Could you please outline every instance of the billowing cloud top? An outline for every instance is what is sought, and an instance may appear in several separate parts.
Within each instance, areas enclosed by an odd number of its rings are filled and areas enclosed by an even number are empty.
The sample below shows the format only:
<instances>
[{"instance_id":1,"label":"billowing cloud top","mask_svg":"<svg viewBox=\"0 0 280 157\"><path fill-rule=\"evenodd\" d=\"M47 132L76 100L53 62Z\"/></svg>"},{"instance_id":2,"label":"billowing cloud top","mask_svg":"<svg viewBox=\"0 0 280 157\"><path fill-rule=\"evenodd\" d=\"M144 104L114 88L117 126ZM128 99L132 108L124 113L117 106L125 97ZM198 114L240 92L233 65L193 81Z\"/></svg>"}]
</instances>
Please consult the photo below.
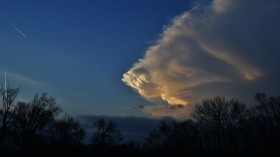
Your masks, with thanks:
<instances>
[{"instance_id":1,"label":"billowing cloud top","mask_svg":"<svg viewBox=\"0 0 280 157\"><path fill-rule=\"evenodd\" d=\"M280 50L279 44L280 38L280 0L271 0L267 1L263 0L214 0L207 6L197 6L190 10L173 19L170 25L166 27L159 40L153 45L148 48L143 59L141 59L127 72L123 76L122 80L129 86L135 89L139 94L148 99L155 98L159 98L167 102L171 105L187 105L193 103L201 98L217 94L221 94L230 88L234 91L240 91L249 85L255 86L257 81L270 77L276 73L279 68L277 57Z\"/></svg>"}]
</instances>

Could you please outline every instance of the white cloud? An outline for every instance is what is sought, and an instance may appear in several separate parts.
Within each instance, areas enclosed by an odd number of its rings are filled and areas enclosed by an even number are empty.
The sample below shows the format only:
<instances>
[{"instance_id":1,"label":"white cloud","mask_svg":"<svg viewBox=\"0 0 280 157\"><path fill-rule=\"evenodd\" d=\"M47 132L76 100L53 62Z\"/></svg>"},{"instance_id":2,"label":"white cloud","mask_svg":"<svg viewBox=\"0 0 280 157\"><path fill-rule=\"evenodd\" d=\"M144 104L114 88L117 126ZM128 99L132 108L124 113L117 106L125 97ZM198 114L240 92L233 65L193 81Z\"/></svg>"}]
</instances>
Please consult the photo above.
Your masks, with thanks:
<instances>
[{"instance_id":1,"label":"white cloud","mask_svg":"<svg viewBox=\"0 0 280 157\"><path fill-rule=\"evenodd\" d=\"M30 78L23 75L11 72L7 72L7 78L9 82L9 78L10 79L14 81L18 84L21 84L25 85L29 87L36 88L40 88L45 86L45 84L43 83ZM5 71L4 70L0 70L1 75L2 74L4 80L4 75Z\"/></svg>"},{"instance_id":2,"label":"white cloud","mask_svg":"<svg viewBox=\"0 0 280 157\"><path fill-rule=\"evenodd\" d=\"M278 61L280 49L279 45L280 37L280 9L279 11L280 1L276 0L265 1L261 0L214 0L209 6L203 7L203 11L196 7L192 10L184 13L173 20L170 26L166 27L161 37L156 44L150 46L146 52L144 58L135 63L131 69L123 75L123 82L134 89L146 99L157 98L167 101L171 105L175 105L179 104L186 105L196 102L204 97L220 94L227 94L240 95L249 88L258 90L265 85L272 83L280 76L276 76L273 81L271 76L276 74L280 66ZM146 112L156 116L160 113L165 110L163 106L146 107ZM247 94L253 95L255 93L244 93Z\"/></svg>"},{"instance_id":3,"label":"white cloud","mask_svg":"<svg viewBox=\"0 0 280 157\"><path fill-rule=\"evenodd\" d=\"M182 120L190 117L190 109L192 109L188 106L176 105L151 105L149 106L144 106L141 110L147 113L152 115L153 117L160 118L167 117L171 117Z\"/></svg>"},{"instance_id":4,"label":"white cloud","mask_svg":"<svg viewBox=\"0 0 280 157\"><path fill-rule=\"evenodd\" d=\"M212 6L213 10L217 13L223 13L230 10L231 9L233 4L234 4L232 0L213 0Z\"/></svg>"}]
</instances>

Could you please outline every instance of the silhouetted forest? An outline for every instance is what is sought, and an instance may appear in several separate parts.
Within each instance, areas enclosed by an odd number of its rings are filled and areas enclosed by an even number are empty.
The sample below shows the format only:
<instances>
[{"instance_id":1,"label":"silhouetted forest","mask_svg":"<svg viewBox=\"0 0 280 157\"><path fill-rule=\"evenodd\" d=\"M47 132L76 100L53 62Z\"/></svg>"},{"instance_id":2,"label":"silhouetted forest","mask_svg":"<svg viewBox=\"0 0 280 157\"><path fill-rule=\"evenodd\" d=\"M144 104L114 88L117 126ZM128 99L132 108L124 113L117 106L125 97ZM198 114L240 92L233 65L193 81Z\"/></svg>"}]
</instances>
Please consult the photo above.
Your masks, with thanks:
<instances>
[{"instance_id":1,"label":"silhouetted forest","mask_svg":"<svg viewBox=\"0 0 280 157\"><path fill-rule=\"evenodd\" d=\"M52 156L83 156L87 157L92 156L148 156L280 156L280 96L267 97L264 93L259 93L255 95L255 104L245 104L236 99L227 99L222 96L218 96L202 100L202 102L196 104L192 114L189 119L179 121L173 120L162 120L156 129L150 132L149 136L141 143L137 141L123 142L123 138L122 133L114 121L110 120L106 121L102 118L96 121L92 122L92 139L90 144L84 144L82 141L85 135L85 131L73 117L62 113L62 109L57 105L54 98L45 94L36 94L31 102L15 102L16 98L19 93L19 89L9 86L1 89L0 120L0 156L23 156L34 157L41 156L45 157Z\"/></svg>"}]
</instances>

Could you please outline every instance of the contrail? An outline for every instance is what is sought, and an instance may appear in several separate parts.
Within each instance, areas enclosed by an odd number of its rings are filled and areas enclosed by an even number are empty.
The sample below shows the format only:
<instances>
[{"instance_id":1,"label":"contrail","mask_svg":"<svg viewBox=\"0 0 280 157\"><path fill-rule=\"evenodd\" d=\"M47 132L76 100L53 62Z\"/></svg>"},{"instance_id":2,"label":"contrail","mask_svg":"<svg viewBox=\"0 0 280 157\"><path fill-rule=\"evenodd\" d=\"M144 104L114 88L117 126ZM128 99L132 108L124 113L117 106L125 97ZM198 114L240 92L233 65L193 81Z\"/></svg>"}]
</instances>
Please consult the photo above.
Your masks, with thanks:
<instances>
[{"instance_id":1,"label":"contrail","mask_svg":"<svg viewBox=\"0 0 280 157\"><path fill-rule=\"evenodd\" d=\"M12 23L10 23L12 27L18 31L21 35L27 39L29 38L19 29Z\"/></svg>"}]
</instances>

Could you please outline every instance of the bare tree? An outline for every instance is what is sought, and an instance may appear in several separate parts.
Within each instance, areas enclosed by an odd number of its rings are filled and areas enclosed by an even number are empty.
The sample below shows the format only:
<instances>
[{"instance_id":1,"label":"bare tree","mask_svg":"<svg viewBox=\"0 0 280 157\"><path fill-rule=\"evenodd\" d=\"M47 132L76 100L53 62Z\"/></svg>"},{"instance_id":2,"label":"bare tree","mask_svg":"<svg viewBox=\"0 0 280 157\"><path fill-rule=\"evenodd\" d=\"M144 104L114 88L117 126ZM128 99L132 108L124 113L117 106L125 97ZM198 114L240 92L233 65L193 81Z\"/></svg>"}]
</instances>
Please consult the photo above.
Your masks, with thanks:
<instances>
[{"instance_id":1,"label":"bare tree","mask_svg":"<svg viewBox=\"0 0 280 157\"><path fill-rule=\"evenodd\" d=\"M145 145L151 149L158 149L173 150L174 146L175 148L177 144L173 142L175 142L174 132L174 128L176 128L177 122L173 120L172 121L168 121L165 120L161 121L157 128L150 133L147 139L145 139Z\"/></svg>"},{"instance_id":2,"label":"bare tree","mask_svg":"<svg viewBox=\"0 0 280 157\"><path fill-rule=\"evenodd\" d=\"M81 141L84 137L85 133L84 129L81 128L79 122L74 119L73 117L66 115L64 115L64 117L62 119L58 120L52 125L50 129L51 129L52 139L54 143L62 145L77 145L81 144Z\"/></svg>"},{"instance_id":3,"label":"bare tree","mask_svg":"<svg viewBox=\"0 0 280 157\"><path fill-rule=\"evenodd\" d=\"M279 131L275 129L279 129L280 123L280 96L276 96L267 98L265 93L258 93L255 95L256 103L257 101L257 105L256 107L258 116L261 116L266 122L271 129L272 130L276 132L278 132Z\"/></svg>"},{"instance_id":4,"label":"bare tree","mask_svg":"<svg viewBox=\"0 0 280 157\"><path fill-rule=\"evenodd\" d=\"M0 89L0 92L2 99L0 111L0 119L1 123L0 130L0 145L3 144L3 140L4 141L8 131L9 130L11 126L11 122L14 112L13 104L19 92L19 88L14 88L10 86L7 86L6 88L6 85Z\"/></svg>"},{"instance_id":5,"label":"bare tree","mask_svg":"<svg viewBox=\"0 0 280 157\"><path fill-rule=\"evenodd\" d=\"M105 120L101 118L102 119L100 119L93 123L93 127L95 130L94 135L92 139L93 144L96 145L102 146L103 145L114 145L119 143L122 139L122 135L116 124L111 120L110 119L108 123L107 124Z\"/></svg>"},{"instance_id":6,"label":"bare tree","mask_svg":"<svg viewBox=\"0 0 280 157\"><path fill-rule=\"evenodd\" d=\"M275 96L267 97L265 93L258 93L255 95L255 99L257 104L250 109L248 117L247 124L244 130L248 132L246 138L250 137L249 146L249 147L253 147L253 145L256 150L262 151L266 151L279 150L280 132L280 96Z\"/></svg>"},{"instance_id":7,"label":"bare tree","mask_svg":"<svg viewBox=\"0 0 280 157\"><path fill-rule=\"evenodd\" d=\"M188 120L180 122L173 120L170 121L164 120L162 121L161 121L158 127L149 134L148 138L145 139L145 143L144 145L149 149L156 150L160 150L178 152L197 151L199 147L200 143L200 138L198 125L192 120Z\"/></svg>"},{"instance_id":8,"label":"bare tree","mask_svg":"<svg viewBox=\"0 0 280 157\"><path fill-rule=\"evenodd\" d=\"M22 149L24 149L29 146L29 145L35 137L37 137L43 132L46 127L54 122L55 118L61 111L60 107L56 104L56 102L54 98L49 96L46 94L41 94L43 95L36 94L33 100L29 103L27 103L19 102L15 108L14 115L14 123L19 145L23 147Z\"/></svg>"},{"instance_id":9,"label":"bare tree","mask_svg":"<svg viewBox=\"0 0 280 157\"><path fill-rule=\"evenodd\" d=\"M227 100L225 97L221 96L216 96L216 97L209 99L207 99L203 100L201 104L196 104L195 107L194 112L191 116L198 122L207 130L203 131L206 133L211 133L207 136L210 138L213 138L213 140L208 140L213 143L210 144L207 145L214 145L213 149L218 150L225 151L226 144L231 143L231 142L225 140L228 140L227 135L229 135L229 131L233 128L237 126L238 124L242 119L246 108L244 104L239 102L238 100L234 99ZM212 142L218 141L217 142L216 144Z\"/></svg>"}]
</instances>

